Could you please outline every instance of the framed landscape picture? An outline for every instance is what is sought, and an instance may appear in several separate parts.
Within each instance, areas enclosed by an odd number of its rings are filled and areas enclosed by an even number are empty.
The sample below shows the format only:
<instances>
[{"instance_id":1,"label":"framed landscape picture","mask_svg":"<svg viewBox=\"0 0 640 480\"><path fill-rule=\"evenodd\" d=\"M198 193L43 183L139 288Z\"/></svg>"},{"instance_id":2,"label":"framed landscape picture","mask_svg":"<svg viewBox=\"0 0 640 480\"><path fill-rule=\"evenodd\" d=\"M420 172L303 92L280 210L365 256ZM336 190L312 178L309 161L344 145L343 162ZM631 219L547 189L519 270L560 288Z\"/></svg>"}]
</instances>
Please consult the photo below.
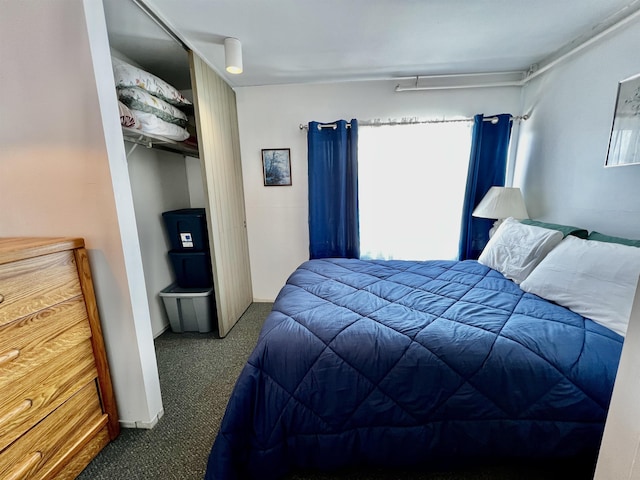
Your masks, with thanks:
<instances>
[{"instance_id":1,"label":"framed landscape picture","mask_svg":"<svg viewBox=\"0 0 640 480\"><path fill-rule=\"evenodd\" d=\"M640 160L640 74L619 82L614 116L606 162L604 166L615 166L639 164Z\"/></svg>"},{"instance_id":2,"label":"framed landscape picture","mask_svg":"<svg viewBox=\"0 0 640 480\"><path fill-rule=\"evenodd\" d=\"M291 171L290 148L281 148L279 149L262 149L262 157L264 184L266 186L288 186L292 185Z\"/></svg>"}]
</instances>

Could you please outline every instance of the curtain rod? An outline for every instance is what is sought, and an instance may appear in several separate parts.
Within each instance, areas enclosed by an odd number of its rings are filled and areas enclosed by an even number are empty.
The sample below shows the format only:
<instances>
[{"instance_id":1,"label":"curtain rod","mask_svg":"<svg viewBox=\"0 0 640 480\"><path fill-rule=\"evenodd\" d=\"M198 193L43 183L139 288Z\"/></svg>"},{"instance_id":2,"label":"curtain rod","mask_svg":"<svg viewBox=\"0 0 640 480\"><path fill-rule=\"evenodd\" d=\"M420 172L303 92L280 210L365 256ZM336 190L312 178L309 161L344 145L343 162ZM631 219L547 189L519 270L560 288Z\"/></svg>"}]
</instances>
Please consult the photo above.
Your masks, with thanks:
<instances>
[{"instance_id":1,"label":"curtain rod","mask_svg":"<svg viewBox=\"0 0 640 480\"><path fill-rule=\"evenodd\" d=\"M449 123L474 122L474 118L463 118L461 119L444 119L422 120L409 119L381 121L380 120L358 121L359 126L383 126L406 125L422 124L441 123ZM510 121L514 121L528 120L530 116L526 114L521 116L511 116ZM496 124L499 118L496 116L484 117L482 121L488 121ZM318 125L318 129L327 128L336 128L338 124L334 123L328 124ZM308 125L304 124L299 124L299 130L308 130ZM349 122L346 127L350 127Z\"/></svg>"}]
</instances>

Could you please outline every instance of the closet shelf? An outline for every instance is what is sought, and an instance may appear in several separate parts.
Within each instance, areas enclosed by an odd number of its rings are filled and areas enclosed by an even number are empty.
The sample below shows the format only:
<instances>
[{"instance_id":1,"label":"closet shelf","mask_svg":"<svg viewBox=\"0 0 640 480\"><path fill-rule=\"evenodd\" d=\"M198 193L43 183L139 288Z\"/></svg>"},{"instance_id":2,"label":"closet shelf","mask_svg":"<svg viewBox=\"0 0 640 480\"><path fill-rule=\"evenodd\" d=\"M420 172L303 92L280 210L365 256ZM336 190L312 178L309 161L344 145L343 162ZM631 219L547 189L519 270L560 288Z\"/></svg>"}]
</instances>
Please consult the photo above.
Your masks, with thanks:
<instances>
[{"instance_id":1,"label":"closet shelf","mask_svg":"<svg viewBox=\"0 0 640 480\"><path fill-rule=\"evenodd\" d=\"M198 149L177 141L153 134L142 132L139 130L126 127L122 127L123 137L125 141L136 144L127 154L127 158L137 145L141 145L150 148L156 148L167 151L193 157L199 158L199 153Z\"/></svg>"}]
</instances>

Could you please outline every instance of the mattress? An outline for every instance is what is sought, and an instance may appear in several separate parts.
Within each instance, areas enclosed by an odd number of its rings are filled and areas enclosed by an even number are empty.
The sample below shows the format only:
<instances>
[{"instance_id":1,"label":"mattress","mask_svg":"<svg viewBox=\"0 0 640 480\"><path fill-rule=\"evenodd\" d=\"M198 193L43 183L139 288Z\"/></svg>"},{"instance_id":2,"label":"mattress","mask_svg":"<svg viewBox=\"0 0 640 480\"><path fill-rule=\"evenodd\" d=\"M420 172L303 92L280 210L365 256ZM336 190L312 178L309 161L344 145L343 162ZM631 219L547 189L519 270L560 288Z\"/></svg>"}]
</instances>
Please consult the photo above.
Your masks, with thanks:
<instances>
[{"instance_id":1,"label":"mattress","mask_svg":"<svg viewBox=\"0 0 640 480\"><path fill-rule=\"evenodd\" d=\"M295 469L332 469L357 465L394 466L426 465L445 459L530 458L565 457L598 451L623 341L623 337L567 309L525 292L498 272L475 261L368 261L348 259L324 259L305 262L288 279L264 324L256 346L237 381L209 458L206 479L278 478Z\"/></svg>"}]
</instances>

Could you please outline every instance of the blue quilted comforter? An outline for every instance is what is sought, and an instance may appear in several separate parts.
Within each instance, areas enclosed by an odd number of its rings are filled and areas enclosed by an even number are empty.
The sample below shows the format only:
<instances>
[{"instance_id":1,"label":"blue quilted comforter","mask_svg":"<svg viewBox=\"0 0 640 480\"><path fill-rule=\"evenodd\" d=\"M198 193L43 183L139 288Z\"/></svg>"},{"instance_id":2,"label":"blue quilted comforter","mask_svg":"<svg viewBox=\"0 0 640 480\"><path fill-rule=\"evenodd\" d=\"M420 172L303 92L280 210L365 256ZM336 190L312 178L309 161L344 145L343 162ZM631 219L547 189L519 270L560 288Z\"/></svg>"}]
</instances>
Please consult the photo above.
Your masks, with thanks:
<instances>
[{"instance_id":1,"label":"blue quilted comforter","mask_svg":"<svg viewBox=\"0 0 640 480\"><path fill-rule=\"evenodd\" d=\"M236 384L209 459L206 479L277 478L294 468L332 468L357 465L415 465L448 458L555 457L598 451L623 340L619 335L564 308L527 293L499 273L473 261L371 261L332 259L307 261L292 274L279 295L263 327L259 340Z\"/></svg>"}]
</instances>

